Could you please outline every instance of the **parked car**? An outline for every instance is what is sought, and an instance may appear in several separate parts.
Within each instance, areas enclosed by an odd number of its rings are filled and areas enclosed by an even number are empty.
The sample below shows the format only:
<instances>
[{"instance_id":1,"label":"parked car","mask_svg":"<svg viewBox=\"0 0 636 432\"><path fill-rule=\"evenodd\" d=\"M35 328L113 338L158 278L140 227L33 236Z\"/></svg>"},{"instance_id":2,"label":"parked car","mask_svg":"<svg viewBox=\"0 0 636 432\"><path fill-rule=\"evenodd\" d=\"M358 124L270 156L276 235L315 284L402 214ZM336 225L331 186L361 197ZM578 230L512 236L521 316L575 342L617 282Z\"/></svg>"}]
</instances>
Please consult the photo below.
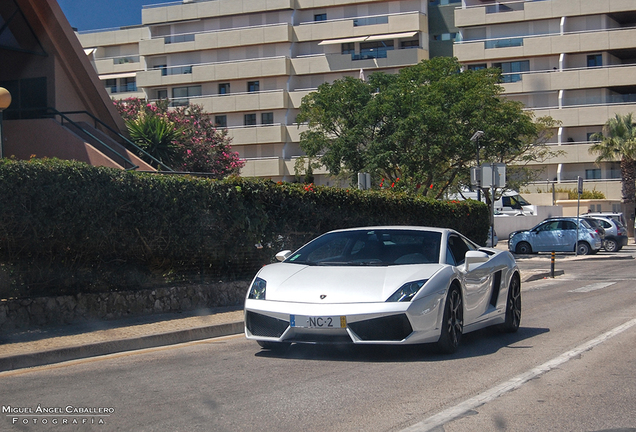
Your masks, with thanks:
<instances>
[{"instance_id":1,"label":"parked car","mask_svg":"<svg viewBox=\"0 0 636 432\"><path fill-rule=\"evenodd\" d=\"M602 248L602 241L600 236L585 220L575 217L561 217L557 218L549 218L529 230L516 231L510 234L508 246L510 251L519 254L556 251L565 252L576 252L580 255L595 254ZM577 240L577 223L579 227Z\"/></svg>"},{"instance_id":2,"label":"parked car","mask_svg":"<svg viewBox=\"0 0 636 432\"><path fill-rule=\"evenodd\" d=\"M285 349L292 343L341 343L394 345L436 343L442 352L453 352L458 348L463 334L488 326L499 325L503 331L514 332L518 329L521 317L520 273L513 256L507 251L480 247L454 230L438 228L393 226L356 228L329 232L313 240L296 251L282 251L275 256L281 262L265 266L256 275L247 293L245 304L245 336L267 349Z\"/></svg>"},{"instance_id":3,"label":"parked car","mask_svg":"<svg viewBox=\"0 0 636 432\"><path fill-rule=\"evenodd\" d=\"M604 240L605 236L605 230L603 226L602 222L597 219L590 217L581 217L593 228L593 230L594 228L601 238L602 242Z\"/></svg>"},{"instance_id":4,"label":"parked car","mask_svg":"<svg viewBox=\"0 0 636 432\"><path fill-rule=\"evenodd\" d=\"M603 216L591 216L587 213L583 218L590 223L590 221L594 221L603 227L605 234L603 240L603 248L609 252L617 252L621 250L623 246L627 245L628 241L628 237L627 228L619 221L621 219Z\"/></svg>"},{"instance_id":5,"label":"parked car","mask_svg":"<svg viewBox=\"0 0 636 432\"><path fill-rule=\"evenodd\" d=\"M610 218L621 223L622 225L626 227L627 223L622 212L588 212L590 213L581 214L580 217L597 217Z\"/></svg>"}]
</instances>

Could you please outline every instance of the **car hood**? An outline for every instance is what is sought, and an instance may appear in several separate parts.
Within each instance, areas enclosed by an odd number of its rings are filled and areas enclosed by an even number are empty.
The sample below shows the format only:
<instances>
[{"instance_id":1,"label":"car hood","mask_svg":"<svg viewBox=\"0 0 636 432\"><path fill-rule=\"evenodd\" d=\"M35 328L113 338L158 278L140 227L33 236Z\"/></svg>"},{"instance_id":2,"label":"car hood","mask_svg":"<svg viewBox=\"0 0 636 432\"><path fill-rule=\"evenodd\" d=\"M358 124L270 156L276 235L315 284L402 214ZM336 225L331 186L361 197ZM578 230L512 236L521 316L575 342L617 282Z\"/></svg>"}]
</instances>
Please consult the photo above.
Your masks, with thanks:
<instances>
[{"instance_id":1,"label":"car hood","mask_svg":"<svg viewBox=\"0 0 636 432\"><path fill-rule=\"evenodd\" d=\"M445 266L440 264L424 264L376 267L366 266L308 266L299 264L279 263L267 266L261 270L257 276L267 282L266 295L266 300L277 301L329 304L340 303L383 302L405 283L428 279Z\"/></svg>"}]
</instances>

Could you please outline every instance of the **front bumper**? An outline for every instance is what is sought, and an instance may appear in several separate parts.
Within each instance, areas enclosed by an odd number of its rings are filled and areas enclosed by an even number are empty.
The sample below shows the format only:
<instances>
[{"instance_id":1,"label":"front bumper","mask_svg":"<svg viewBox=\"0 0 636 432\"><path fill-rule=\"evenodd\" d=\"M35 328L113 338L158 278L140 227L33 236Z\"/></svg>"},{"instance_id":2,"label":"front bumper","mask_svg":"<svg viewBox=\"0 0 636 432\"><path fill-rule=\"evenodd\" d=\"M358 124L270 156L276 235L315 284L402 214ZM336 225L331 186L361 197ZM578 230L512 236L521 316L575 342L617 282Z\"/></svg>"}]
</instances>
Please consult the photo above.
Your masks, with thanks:
<instances>
[{"instance_id":1,"label":"front bumper","mask_svg":"<svg viewBox=\"0 0 636 432\"><path fill-rule=\"evenodd\" d=\"M443 299L443 294L436 293L413 302L393 303L326 304L322 305L255 300L247 299L245 307L245 334L248 339L277 342L312 343L394 344L407 344L436 342L439 338ZM295 327L290 322L291 315L310 316L316 317L323 316L346 317L346 326L342 328L313 328Z\"/></svg>"}]
</instances>

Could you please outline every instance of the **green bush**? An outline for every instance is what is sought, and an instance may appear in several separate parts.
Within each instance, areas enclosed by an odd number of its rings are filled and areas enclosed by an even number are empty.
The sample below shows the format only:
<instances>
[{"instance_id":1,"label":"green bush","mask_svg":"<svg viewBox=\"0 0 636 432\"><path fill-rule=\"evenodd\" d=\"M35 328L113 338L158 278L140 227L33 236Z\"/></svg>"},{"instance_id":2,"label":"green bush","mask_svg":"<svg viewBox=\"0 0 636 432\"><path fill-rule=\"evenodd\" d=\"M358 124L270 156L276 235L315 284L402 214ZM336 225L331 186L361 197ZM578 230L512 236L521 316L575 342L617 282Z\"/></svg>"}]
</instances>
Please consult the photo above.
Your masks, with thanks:
<instances>
[{"instance_id":1,"label":"green bush","mask_svg":"<svg viewBox=\"0 0 636 432\"><path fill-rule=\"evenodd\" d=\"M487 206L474 201L444 202L379 191L363 191L282 183L242 178L232 178L221 181L193 177L129 172L67 161L33 159L29 161L0 160L0 297L115 290L158 285L167 282L203 282L215 280L248 279L279 250L297 248L308 240L329 230L357 226L386 225L423 225L452 227L482 244L485 240L488 224Z\"/></svg>"}]
</instances>

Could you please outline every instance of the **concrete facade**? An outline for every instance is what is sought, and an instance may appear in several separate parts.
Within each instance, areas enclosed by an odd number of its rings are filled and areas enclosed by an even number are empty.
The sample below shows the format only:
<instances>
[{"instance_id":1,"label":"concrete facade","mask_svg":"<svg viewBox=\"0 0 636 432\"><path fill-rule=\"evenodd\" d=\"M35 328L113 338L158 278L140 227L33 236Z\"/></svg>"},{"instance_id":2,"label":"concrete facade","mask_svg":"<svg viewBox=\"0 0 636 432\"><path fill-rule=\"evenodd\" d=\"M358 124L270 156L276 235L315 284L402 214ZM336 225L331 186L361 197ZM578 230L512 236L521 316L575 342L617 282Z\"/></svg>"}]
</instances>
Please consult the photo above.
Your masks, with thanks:
<instances>
[{"instance_id":1,"label":"concrete facade","mask_svg":"<svg viewBox=\"0 0 636 432\"><path fill-rule=\"evenodd\" d=\"M274 180L293 180L297 158L303 155L298 143L305 126L294 123L303 97L323 83L347 76L358 77L377 71L392 73L436 55L451 55L456 31L452 23L454 10L461 0L337 0L185 0L175 3L145 6L142 10L142 25L134 28L84 33L77 35L106 87L111 88L116 73L122 77L135 73L137 91L133 95L126 92L111 92L112 97L144 96L151 100L169 98L174 105L191 102L202 105L212 115L219 126L227 128L234 148L246 162L241 175L270 178ZM323 172L315 172L318 184L336 184ZM124 55L136 61L123 65L115 64Z\"/></svg>"},{"instance_id":2,"label":"concrete facade","mask_svg":"<svg viewBox=\"0 0 636 432\"><path fill-rule=\"evenodd\" d=\"M636 2L628 0L546 0L487 2L480 0L463 0L460 8L455 10L455 23L461 36L454 46L454 55L469 68L500 66L504 74L505 97L523 102L537 117L548 115L561 122L549 144L564 152L561 156L533 165L542 181L528 187L531 192L538 190L549 191L553 181L560 188L576 188L577 176L583 177L585 189L602 191L609 200L621 200L620 167L618 162L595 163L596 155L589 153L590 135L601 130L605 122L616 114L636 113Z\"/></svg>"}]
</instances>

